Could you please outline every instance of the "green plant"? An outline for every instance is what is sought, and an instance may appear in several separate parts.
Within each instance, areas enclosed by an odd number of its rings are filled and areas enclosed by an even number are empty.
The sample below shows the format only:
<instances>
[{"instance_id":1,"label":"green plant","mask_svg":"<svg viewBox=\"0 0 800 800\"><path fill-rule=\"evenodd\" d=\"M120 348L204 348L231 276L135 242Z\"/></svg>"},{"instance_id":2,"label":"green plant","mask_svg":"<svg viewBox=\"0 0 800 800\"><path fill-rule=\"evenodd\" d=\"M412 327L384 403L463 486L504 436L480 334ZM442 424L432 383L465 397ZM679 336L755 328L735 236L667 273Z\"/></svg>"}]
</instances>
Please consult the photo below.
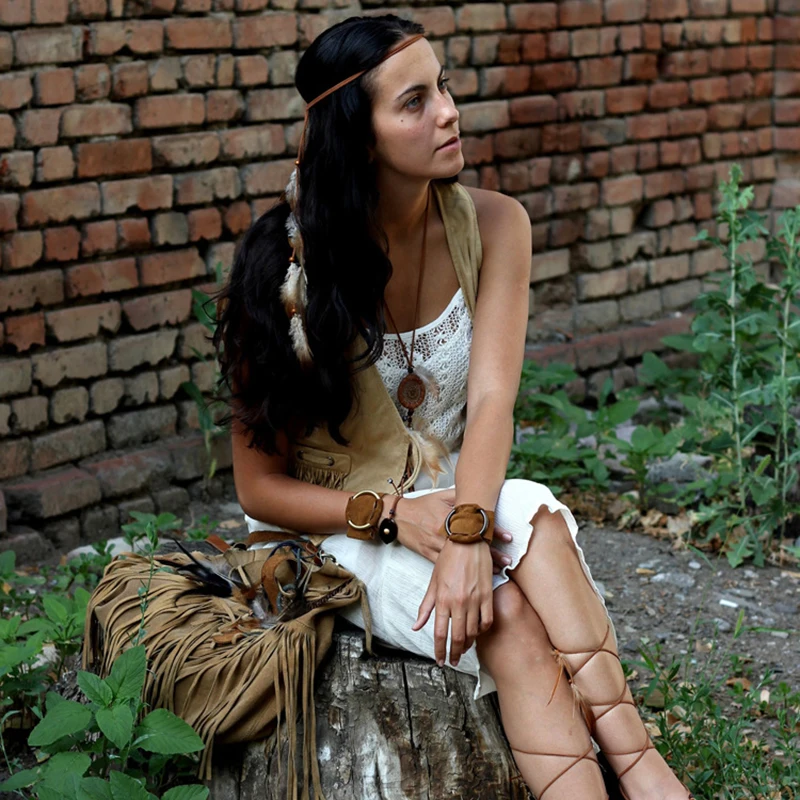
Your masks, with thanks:
<instances>
[{"instance_id":1,"label":"green plant","mask_svg":"<svg viewBox=\"0 0 800 800\"><path fill-rule=\"evenodd\" d=\"M190 541L204 541L215 530L219 523L218 521L212 521L208 514L204 514L201 518L198 525L188 528L185 532L186 538Z\"/></svg>"},{"instance_id":2,"label":"green plant","mask_svg":"<svg viewBox=\"0 0 800 800\"><path fill-rule=\"evenodd\" d=\"M195 403L198 414L198 424L202 433L209 464L206 480L211 480L216 472L217 460L213 453L213 441L225 433L224 429L217 425L216 421L225 407L225 403L218 399L207 400L203 392L193 380L182 382L181 386L186 393ZM193 287L192 292L193 301L192 305L194 316L212 336L216 328L216 308L209 295ZM223 280L223 270L222 263L218 262L215 267L216 285L221 288ZM215 387L220 388L220 370L215 360L215 365L213 383ZM196 349L192 348L195 356L203 363L208 363L210 358Z\"/></svg>"},{"instance_id":3,"label":"green plant","mask_svg":"<svg viewBox=\"0 0 800 800\"><path fill-rule=\"evenodd\" d=\"M125 541L132 550L139 548L152 553L158 545L159 535L163 532L178 529L182 526L181 520L172 513L167 512L156 515L144 512L131 511L130 514L134 521L122 526Z\"/></svg>"},{"instance_id":4,"label":"green plant","mask_svg":"<svg viewBox=\"0 0 800 800\"><path fill-rule=\"evenodd\" d=\"M664 338L665 344L700 356L698 394L680 396L691 415L684 426L687 448L713 456L717 478L700 487L705 498L698 511L697 521L706 526L704 543L718 538L734 566L749 558L762 565L776 533L782 536L787 520L800 509L789 493L798 480L798 424L789 411L797 400L800 377L797 355L800 344L800 320L793 302L800 284L800 208L782 214L776 236L768 233L765 217L749 209L753 195L752 187L740 187L741 169L734 164L728 182L722 182L718 224L728 234L725 241L702 232L697 240L710 240L724 255L728 270L718 276L718 287L701 295L695 303L699 312L692 322L692 334ZM781 265L784 274L778 287L761 279L753 266L752 245L767 235L766 254Z\"/></svg>"},{"instance_id":5,"label":"green plant","mask_svg":"<svg viewBox=\"0 0 800 800\"><path fill-rule=\"evenodd\" d=\"M164 708L147 712L141 698L147 667L144 647L137 644L118 656L106 680L84 670L78 673L78 684L88 704L67 700L52 692L47 695L45 715L31 732L27 743L38 750L44 762L34 768L18 772L0 786L0 791L30 790L40 800L80 800L98 798L104 800L150 800L152 791L160 790L168 764L175 770L175 757L195 753L203 748L202 741L188 724ZM163 796L163 800L206 800L209 791L198 784L172 787ZM177 771L181 775L188 773L191 762L187 760Z\"/></svg>"},{"instance_id":6,"label":"green plant","mask_svg":"<svg viewBox=\"0 0 800 800\"><path fill-rule=\"evenodd\" d=\"M746 629L741 614L728 647L720 648L715 637L706 656L695 663L689 655L663 663L662 646L644 641L640 650L641 660L626 665L628 672L635 665L649 680L641 691L644 704L656 709L653 713L657 733L654 743L673 769L692 789L698 800L739 800L743 798L794 798L791 788L800 785L800 696L769 672L756 679L741 657L730 652L733 644ZM693 653L693 641L688 652Z\"/></svg>"}]
</instances>

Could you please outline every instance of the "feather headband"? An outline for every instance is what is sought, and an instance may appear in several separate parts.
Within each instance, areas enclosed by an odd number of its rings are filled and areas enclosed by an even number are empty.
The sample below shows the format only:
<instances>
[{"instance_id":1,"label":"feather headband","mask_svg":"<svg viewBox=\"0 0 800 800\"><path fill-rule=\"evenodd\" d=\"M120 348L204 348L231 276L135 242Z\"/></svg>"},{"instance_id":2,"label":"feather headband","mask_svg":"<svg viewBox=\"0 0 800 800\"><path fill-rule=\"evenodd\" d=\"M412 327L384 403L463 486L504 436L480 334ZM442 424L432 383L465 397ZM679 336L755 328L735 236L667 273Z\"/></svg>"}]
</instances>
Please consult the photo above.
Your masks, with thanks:
<instances>
[{"instance_id":1,"label":"feather headband","mask_svg":"<svg viewBox=\"0 0 800 800\"><path fill-rule=\"evenodd\" d=\"M338 89L363 75L368 69L360 71L331 87L306 105L303 126L299 143L297 159L284 193L291 212L286 222L287 235L292 249L287 272L280 291L281 299L289 319L289 330L293 348L301 365L305 368L310 367L313 362L313 357L309 344L306 327L307 285L307 278L303 263L303 241L298 225L299 174L298 169L303 154L305 137L311 107ZM371 69L426 35L419 33L409 37L396 47L388 51Z\"/></svg>"}]
</instances>

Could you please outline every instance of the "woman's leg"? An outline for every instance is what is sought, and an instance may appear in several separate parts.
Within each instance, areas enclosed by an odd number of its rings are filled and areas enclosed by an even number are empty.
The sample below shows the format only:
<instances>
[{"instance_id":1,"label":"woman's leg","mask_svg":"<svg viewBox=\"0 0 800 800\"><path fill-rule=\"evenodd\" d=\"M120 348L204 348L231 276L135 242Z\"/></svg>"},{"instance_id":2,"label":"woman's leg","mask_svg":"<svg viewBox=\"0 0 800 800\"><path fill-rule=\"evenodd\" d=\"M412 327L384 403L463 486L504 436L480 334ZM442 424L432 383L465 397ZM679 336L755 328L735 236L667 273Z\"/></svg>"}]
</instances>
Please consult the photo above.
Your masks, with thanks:
<instances>
[{"instance_id":1,"label":"woman's leg","mask_svg":"<svg viewBox=\"0 0 800 800\"><path fill-rule=\"evenodd\" d=\"M686 790L651 743L633 701L622 670L605 608L584 573L571 534L561 513L542 506L531 522L534 530L527 552L515 569L508 573L540 618L547 634L573 678L573 686L590 706L597 720L593 734L621 780L622 786L631 799L659 798L665 800L686 800ZM560 684L565 688L568 682L565 678Z\"/></svg>"},{"instance_id":2,"label":"woman's leg","mask_svg":"<svg viewBox=\"0 0 800 800\"><path fill-rule=\"evenodd\" d=\"M528 786L540 800L544 794L544 800L602 800L607 797L586 724L581 713L575 710L572 694L564 681L548 705L550 692L558 674L558 667L551 655L552 646L541 620L516 584L510 581L494 590L494 620L491 628L476 639L476 647L480 659L496 683L503 726L519 769Z\"/></svg>"}]
</instances>

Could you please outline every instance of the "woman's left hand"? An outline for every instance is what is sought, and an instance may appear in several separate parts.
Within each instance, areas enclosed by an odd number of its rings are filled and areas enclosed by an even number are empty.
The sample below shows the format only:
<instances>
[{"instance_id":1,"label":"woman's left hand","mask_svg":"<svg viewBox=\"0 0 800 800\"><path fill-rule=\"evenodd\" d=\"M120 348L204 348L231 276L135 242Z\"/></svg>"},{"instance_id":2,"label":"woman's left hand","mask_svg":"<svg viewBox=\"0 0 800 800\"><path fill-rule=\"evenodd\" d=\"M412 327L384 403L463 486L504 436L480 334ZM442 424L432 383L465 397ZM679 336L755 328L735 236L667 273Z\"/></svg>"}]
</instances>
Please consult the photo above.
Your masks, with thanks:
<instances>
[{"instance_id":1,"label":"woman's left hand","mask_svg":"<svg viewBox=\"0 0 800 800\"><path fill-rule=\"evenodd\" d=\"M435 657L440 666L445 663L448 630L452 620L450 662L455 667L463 653L471 647L478 635L491 627L493 620L493 595L492 572L493 561L487 542L464 544L446 540L435 563L428 589L419 609L418 617L411 630L419 630L426 624L434 607L436 611L434 631Z\"/></svg>"}]
</instances>

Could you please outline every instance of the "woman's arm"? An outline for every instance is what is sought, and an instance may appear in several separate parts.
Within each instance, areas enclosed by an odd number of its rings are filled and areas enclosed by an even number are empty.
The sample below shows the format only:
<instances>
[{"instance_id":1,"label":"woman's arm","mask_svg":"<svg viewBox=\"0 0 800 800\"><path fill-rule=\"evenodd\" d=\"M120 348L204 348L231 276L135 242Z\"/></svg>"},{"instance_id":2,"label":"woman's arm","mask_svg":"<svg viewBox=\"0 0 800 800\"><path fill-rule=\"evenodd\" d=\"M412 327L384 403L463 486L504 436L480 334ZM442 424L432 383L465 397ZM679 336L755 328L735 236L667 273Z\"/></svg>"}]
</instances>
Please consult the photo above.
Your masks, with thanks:
<instances>
[{"instance_id":1,"label":"woman's arm","mask_svg":"<svg viewBox=\"0 0 800 800\"><path fill-rule=\"evenodd\" d=\"M470 188L477 210L483 250L477 305L475 311L468 383L467 420L462 447L455 473L456 503L476 503L487 509L494 509L506 474L514 434L513 411L519 385L524 354L529 308L529 292L532 244L530 220L526 210L516 199L494 192Z\"/></svg>"},{"instance_id":2,"label":"woman's arm","mask_svg":"<svg viewBox=\"0 0 800 800\"><path fill-rule=\"evenodd\" d=\"M246 514L263 522L309 533L345 533L347 528L345 517L347 502L352 493L318 486L294 478L287 474L287 459L285 455L268 455L254 448L247 448L250 436L235 418L231 424L234 481L239 502ZM277 442L282 453L288 452L288 440L285 433L278 432Z\"/></svg>"}]
</instances>

